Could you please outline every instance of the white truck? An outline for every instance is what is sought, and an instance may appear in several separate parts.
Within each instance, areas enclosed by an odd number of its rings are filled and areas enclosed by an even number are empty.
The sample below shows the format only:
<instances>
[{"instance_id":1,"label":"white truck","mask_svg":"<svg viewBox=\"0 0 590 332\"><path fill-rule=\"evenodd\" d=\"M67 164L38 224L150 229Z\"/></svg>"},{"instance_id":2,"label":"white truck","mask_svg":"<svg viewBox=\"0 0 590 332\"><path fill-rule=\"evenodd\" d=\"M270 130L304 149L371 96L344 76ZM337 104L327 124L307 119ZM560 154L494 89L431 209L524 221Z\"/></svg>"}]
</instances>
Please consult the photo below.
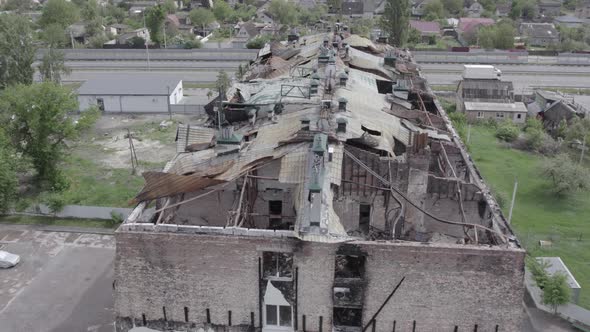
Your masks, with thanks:
<instances>
[{"instance_id":1,"label":"white truck","mask_svg":"<svg viewBox=\"0 0 590 332\"><path fill-rule=\"evenodd\" d=\"M463 75L463 79L488 79L501 80L501 71L492 65L464 65Z\"/></svg>"}]
</instances>

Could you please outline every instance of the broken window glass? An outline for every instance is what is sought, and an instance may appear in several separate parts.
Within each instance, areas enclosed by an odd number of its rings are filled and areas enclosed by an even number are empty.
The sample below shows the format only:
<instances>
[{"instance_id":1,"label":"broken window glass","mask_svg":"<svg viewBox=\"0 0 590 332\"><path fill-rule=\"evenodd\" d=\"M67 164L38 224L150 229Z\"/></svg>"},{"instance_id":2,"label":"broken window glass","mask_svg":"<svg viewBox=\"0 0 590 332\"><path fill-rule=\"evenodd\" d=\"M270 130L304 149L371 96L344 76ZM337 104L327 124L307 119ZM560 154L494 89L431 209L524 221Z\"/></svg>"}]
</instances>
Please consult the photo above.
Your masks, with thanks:
<instances>
[{"instance_id":1,"label":"broken window glass","mask_svg":"<svg viewBox=\"0 0 590 332\"><path fill-rule=\"evenodd\" d=\"M272 278L292 278L293 274L293 270L292 266L293 256L291 253L267 252L263 252L263 276L265 279Z\"/></svg>"},{"instance_id":2,"label":"broken window glass","mask_svg":"<svg viewBox=\"0 0 590 332\"><path fill-rule=\"evenodd\" d=\"M362 278L364 271L365 256L341 255L336 255L335 270L335 278Z\"/></svg>"},{"instance_id":3,"label":"broken window glass","mask_svg":"<svg viewBox=\"0 0 590 332\"><path fill-rule=\"evenodd\" d=\"M334 307L333 313L334 325L337 326L343 326L362 327L362 310L353 308L344 308Z\"/></svg>"},{"instance_id":4,"label":"broken window glass","mask_svg":"<svg viewBox=\"0 0 590 332\"><path fill-rule=\"evenodd\" d=\"M266 325L278 325L277 322L277 306L275 305L266 305Z\"/></svg>"},{"instance_id":5,"label":"broken window glass","mask_svg":"<svg viewBox=\"0 0 590 332\"><path fill-rule=\"evenodd\" d=\"M280 326L291 326L291 307L289 306L279 306L279 314Z\"/></svg>"}]
</instances>

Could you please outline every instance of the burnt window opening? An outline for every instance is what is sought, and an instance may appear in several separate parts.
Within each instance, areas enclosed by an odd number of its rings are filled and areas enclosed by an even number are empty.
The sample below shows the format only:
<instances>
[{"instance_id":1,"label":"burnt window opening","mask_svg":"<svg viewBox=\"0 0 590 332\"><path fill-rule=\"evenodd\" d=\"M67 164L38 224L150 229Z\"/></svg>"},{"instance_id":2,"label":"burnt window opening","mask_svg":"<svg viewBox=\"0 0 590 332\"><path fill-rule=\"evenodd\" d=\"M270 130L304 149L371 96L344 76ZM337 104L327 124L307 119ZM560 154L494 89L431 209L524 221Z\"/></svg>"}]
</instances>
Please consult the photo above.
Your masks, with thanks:
<instances>
[{"instance_id":1,"label":"burnt window opening","mask_svg":"<svg viewBox=\"0 0 590 332\"><path fill-rule=\"evenodd\" d=\"M365 256L349 255L336 255L335 268L335 278L363 278L364 274L365 260Z\"/></svg>"},{"instance_id":2,"label":"burnt window opening","mask_svg":"<svg viewBox=\"0 0 590 332\"><path fill-rule=\"evenodd\" d=\"M293 261L293 257L292 253L268 252L263 252L263 277L266 279L271 279L280 278L291 279L293 276L293 269L292 265Z\"/></svg>"},{"instance_id":3,"label":"burnt window opening","mask_svg":"<svg viewBox=\"0 0 590 332\"><path fill-rule=\"evenodd\" d=\"M244 135L244 140L247 142L253 141L257 136L257 133L259 132L254 132L250 134L249 134L245 136Z\"/></svg>"},{"instance_id":4,"label":"burnt window opening","mask_svg":"<svg viewBox=\"0 0 590 332\"><path fill-rule=\"evenodd\" d=\"M270 219L269 217L269 222L268 229L273 230L293 230L294 228L293 223L288 220L278 217L271 217Z\"/></svg>"},{"instance_id":5,"label":"burnt window opening","mask_svg":"<svg viewBox=\"0 0 590 332\"><path fill-rule=\"evenodd\" d=\"M380 94L385 94L392 93L393 89L393 82L384 80L379 80L377 79L376 81L379 95Z\"/></svg>"},{"instance_id":6,"label":"burnt window opening","mask_svg":"<svg viewBox=\"0 0 590 332\"><path fill-rule=\"evenodd\" d=\"M269 202L269 215L274 216L281 216L282 214L282 200L272 200L270 201Z\"/></svg>"},{"instance_id":7,"label":"burnt window opening","mask_svg":"<svg viewBox=\"0 0 590 332\"><path fill-rule=\"evenodd\" d=\"M360 204L359 211L359 230L364 233L368 233L370 224L371 209L371 205L365 204Z\"/></svg>"},{"instance_id":8,"label":"burnt window opening","mask_svg":"<svg viewBox=\"0 0 590 332\"><path fill-rule=\"evenodd\" d=\"M291 327L292 325L292 313L291 306L277 305L265 305L266 313L266 326L270 326Z\"/></svg>"},{"instance_id":9,"label":"burnt window opening","mask_svg":"<svg viewBox=\"0 0 590 332\"><path fill-rule=\"evenodd\" d=\"M350 308L344 308L334 307L333 314L334 326L362 327L362 309Z\"/></svg>"}]
</instances>

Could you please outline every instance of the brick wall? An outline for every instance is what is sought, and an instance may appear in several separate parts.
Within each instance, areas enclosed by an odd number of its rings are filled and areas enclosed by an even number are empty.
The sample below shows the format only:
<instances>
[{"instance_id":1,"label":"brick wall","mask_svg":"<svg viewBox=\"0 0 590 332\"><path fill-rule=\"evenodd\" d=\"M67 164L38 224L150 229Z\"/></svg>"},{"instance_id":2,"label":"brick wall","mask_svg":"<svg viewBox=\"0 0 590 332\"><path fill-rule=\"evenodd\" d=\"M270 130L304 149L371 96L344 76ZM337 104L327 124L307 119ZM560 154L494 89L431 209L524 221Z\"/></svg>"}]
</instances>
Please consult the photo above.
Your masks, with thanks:
<instances>
[{"instance_id":1,"label":"brick wall","mask_svg":"<svg viewBox=\"0 0 590 332\"><path fill-rule=\"evenodd\" d=\"M190 323L198 326L206 321L206 308L210 310L212 324L227 325L228 311L232 310L232 325L246 326L250 324L250 313L255 312L255 322L258 327L258 259L263 251L281 251L294 252L294 267L298 267L298 327L302 330L302 315L306 315L306 331L318 331L319 316L323 316L323 331L331 331L332 297L335 257L339 244L301 242L295 239L227 236L214 235L118 231L117 236L115 309L119 322L118 331L127 331L129 317L141 326L143 313L150 327L161 328L163 318L162 307L166 306L168 322L180 325L184 320L184 307L188 307ZM494 331L495 325L499 324L499 331L519 331L522 313L524 251L483 247L439 246L411 243L357 242L358 246L367 253L366 278L363 318L365 325L400 279L405 276L406 280L377 318L377 331L391 331L394 319L400 331L411 331L412 322L416 319L417 331L452 331L456 324L461 331L472 331L476 323L479 331Z\"/></svg>"}]
</instances>

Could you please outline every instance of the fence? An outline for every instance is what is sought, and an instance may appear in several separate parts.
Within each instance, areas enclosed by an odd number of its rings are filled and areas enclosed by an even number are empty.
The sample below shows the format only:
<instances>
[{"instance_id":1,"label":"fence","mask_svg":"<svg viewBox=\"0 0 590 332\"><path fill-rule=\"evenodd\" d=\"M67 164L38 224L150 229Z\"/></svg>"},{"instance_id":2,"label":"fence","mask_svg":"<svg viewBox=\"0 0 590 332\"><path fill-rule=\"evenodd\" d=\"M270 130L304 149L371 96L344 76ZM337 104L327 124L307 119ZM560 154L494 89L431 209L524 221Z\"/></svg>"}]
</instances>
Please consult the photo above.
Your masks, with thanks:
<instances>
[{"instance_id":1,"label":"fence","mask_svg":"<svg viewBox=\"0 0 590 332\"><path fill-rule=\"evenodd\" d=\"M423 51L415 51L414 55L417 62L452 63L478 63L501 64L537 64L560 65L569 65L590 66L590 54L574 53L560 53L552 56L535 54L527 52L491 51L452 52Z\"/></svg>"},{"instance_id":2,"label":"fence","mask_svg":"<svg viewBox=\"0 0 590 332\"><path fill-rule=\"evenodd\" d=\"M171 112L174 113L179 114L177 113L189 114L197 116L205 116L206 114L204 106L204 105L181 104L172 104L174 105L170 105Z\"/></svg>"}]
</instances>

